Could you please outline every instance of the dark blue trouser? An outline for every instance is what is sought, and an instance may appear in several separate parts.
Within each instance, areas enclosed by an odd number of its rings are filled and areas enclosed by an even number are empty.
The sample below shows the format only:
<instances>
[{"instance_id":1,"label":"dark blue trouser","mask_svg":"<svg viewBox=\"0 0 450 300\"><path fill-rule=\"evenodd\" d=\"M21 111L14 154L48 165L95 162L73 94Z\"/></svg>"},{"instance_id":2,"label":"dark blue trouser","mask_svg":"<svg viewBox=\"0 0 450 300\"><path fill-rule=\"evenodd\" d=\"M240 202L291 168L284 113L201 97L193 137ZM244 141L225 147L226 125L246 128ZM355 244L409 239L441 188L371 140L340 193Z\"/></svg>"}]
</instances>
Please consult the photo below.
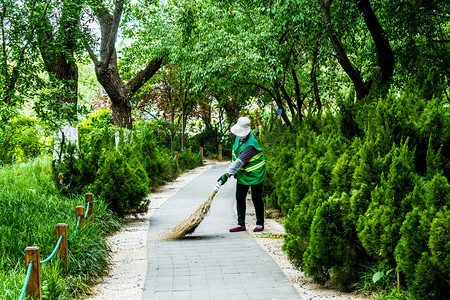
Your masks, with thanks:
<instances>
[{"instance_id":1,"label":"dark blue trouser","mask_svg":"<svg viewBox=\"0 0 450 300\"><path fill-rule=\"evenodd\" d=\"M262 183L255 185L245 185L237 184L236 191L237 210L238 220L238 225L245 226L246 204L246 196L250 186L251 190L252 201L254 205L256 214L256 225L260 225L264 226L264 204L262 198Z\"/></svg>"}]
</instances>

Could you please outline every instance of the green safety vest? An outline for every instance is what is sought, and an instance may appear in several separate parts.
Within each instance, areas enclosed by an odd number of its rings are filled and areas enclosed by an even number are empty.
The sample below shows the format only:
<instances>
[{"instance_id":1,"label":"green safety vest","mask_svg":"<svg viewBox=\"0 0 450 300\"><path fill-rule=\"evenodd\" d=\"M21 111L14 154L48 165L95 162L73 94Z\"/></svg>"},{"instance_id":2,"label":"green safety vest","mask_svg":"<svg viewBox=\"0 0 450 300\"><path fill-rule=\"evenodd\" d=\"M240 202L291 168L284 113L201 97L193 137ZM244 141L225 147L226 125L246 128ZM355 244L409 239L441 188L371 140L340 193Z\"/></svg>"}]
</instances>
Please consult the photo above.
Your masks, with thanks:
<instances>
[{"instance_id":1,"label":"green safety vest","mask_svg":"<svg viewBox=\"0 0 450 300\"><path fill-rule=\"evenodd\" d=\"M244 150L249 146L253 146L259 153L255 155L237 172L236 177L238 184L247 185L254 185L262 183L265 177L265 160L263 155L262 150L253 134L250 132L248 139L244 143L239 146L239 139L237 136L232 148L232 161L235 161Z\"/></svg>"}]
</instances>

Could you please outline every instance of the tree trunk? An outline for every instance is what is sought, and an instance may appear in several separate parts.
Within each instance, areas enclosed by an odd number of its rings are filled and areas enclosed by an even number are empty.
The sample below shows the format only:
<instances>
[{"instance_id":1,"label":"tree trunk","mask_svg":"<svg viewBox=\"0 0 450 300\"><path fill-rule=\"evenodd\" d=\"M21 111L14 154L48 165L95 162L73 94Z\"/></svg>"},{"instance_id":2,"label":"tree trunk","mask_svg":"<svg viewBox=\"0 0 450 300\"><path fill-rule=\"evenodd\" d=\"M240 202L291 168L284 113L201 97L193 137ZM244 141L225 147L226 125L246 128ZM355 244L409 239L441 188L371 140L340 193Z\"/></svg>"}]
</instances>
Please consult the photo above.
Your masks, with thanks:
<instances>
[{"instance_id":1,"label":"tree trunk","mask_svg":"<svg viewBox=\"0 0 450 300\"><path fill-rule=\"evenodd\" d=\"M41 48L41 55L43 58L45 67L50 76L56 80L53 85L58 88L62 82L63 88L56 97L55 101L62 104L66 103L71 105L69 109L64 109L63 113L65 118L71 118L76 116L77 112L76 108L78 91L78 68L73 58L69 58L65 55L61 53L53 56L52 54L45 53L45 50Z\"/></svg>"},{"instance_id":2,"label":"tree trunk","mask_svg":"<svg viewBox=\"0 0 450 300\"><path fill-rule=\"evenodd\" d=\"M124 85L120 77L117 67L117 57L115 49L109 61L109 66L105 68L101 66L96 67L96 74L98 80L105 90L111 100L111 108L113 123L116 126L123 127L131 130L132 128L131 108L128 89L126 85Z\"/></svg>"},{"instance_id":3,"label":"tree trunk","mask_svg":"<svg viewBox=\"0 0 450 300\"><path fill-rule=\"evenodd\" d=\"M380 24L371 7L369 0L355 0L358 9L363 15L365 23L368 28L375 43L378 61L377 63L382 73L381 83L386 84L393 73L394 63L394 56L388 40ZM335 34L332 24L330 10L331 2L334 0L318 0L322 10L326 31L327 34L336 52L336 55L340 64L352 81L355 88L357 99L361 99L368 95L373 82L373 78L370 78L364 81L359 71L351 63L341 43Z\"/></svg>"},{"instance_id":4,"label":"tree trunk","mask_svg":"<svg viewBox=\"0 0 450 300\"><path fill-rule=\"evenodd\" d=\"M385 33L374 12L370 4L369 0L357 0L357 6L359 10L363 15L366 24L370 32L376 47L377 51L378 65L380 68L382 74L382 78L381 83L383 84L387 83L390 79L393 73L394 69L394 55L391 48L388 40Z\"/></svg>"},{"instance_id":5,"label":"tree trunk","mask_svg":"<svg viewBox=\"0 0 450 300\"><path fill-rule=\"evenodd\" d=\"M336 52L336 55L339 63L350 78L354 85L356 93L358 99L362 99L364 97L369 93L370 85L367 85L364 83L360 73L352 64L349 59L340 41L335 34L331 19L330 8L332 0L319 0L324 20L326 32Z\"/></svg>"},{"instance_id":6,"label":"tree trunk","mask_svg":"<svg viewBox=\"0 0 450 300\"><path fill-rule=\"evenodd\" d=\"M132 130L131 106L130 101L132 97L159 69L162 65L163 59L168 55L164 55L160 58L152 60L131 79L125 85L121 79L118 71L117 60L117 55L115 47L119 25L123 9L123 2L119 0L115 2L114 14L109 13L108 9L102 5L91 7L96 13L100 26L101 32L100 55L100 60L98 60L96 55L88 43L85 43L86 48L95 66L97 78L110 98L112 103L111 107L114 125L123 127Z\"/></svg>"},{"instance_id":7,"label":"tree trunk","mask_svg":"<svg viewBox=\"0 0 450 300\"><path fill-rule=\"evenodd\" d=\"M313 52L313 61L311 73L311 79L313 83L314 99L315 99L318 110L320 111L322 107L322 104L320 98L317 80L317 60L319 49L320 39L319 37L316 41L315 46Z\"/></svg>"},{"instance_id":8,"label":"tree trunk","mask_svg":"<svg viewBox=\"0 0 450 300\"><path fill-rule=\"evenodd\" d=\"M282 111L281 116L283 120L288 127L292 127L292 125L287 115L284 107L283 106L281 99L280 91L276 83L275 85L276 89L275 91L275 95L274 99L277 104L278 108L282 109Z\"/></svg>"},{"instance_id":9,"label":"tree trunk","mask_svg":"<svg viewBox=\"0 0 450 300\"><path fill-rule=\"evenodd\" d=\"M116 126L125 128L131 130L132 128L131 107L128 103L129 103L129 99L122 99L118 100L116 99L115 101L111 101L111 107L113 124Z\"/></svg>"},{"instance_id":10,"label":"tree trunk","mask_svg":"<svg viewBox=\"0 0 450 300\"><path fill-rule=\"evenodd\" d=\"M46 70L50 76L50 80L54 81L53 85L58 88L62 82L63 88L56 97L57 102L63 104L72 104L69 108L65 108L62 112L65 118L71 118L77 115L76 107L78 91L78 69L74 54L77 48L76 33L82 6L78 4L70 4L64 3L62 10L62 14L60 18L60 26L57 33L53 35L53 26L46 15L42 20L41 27L37 34L39 42L38 41L39 48L44 64Z\"/></svg>"}]
</instances>

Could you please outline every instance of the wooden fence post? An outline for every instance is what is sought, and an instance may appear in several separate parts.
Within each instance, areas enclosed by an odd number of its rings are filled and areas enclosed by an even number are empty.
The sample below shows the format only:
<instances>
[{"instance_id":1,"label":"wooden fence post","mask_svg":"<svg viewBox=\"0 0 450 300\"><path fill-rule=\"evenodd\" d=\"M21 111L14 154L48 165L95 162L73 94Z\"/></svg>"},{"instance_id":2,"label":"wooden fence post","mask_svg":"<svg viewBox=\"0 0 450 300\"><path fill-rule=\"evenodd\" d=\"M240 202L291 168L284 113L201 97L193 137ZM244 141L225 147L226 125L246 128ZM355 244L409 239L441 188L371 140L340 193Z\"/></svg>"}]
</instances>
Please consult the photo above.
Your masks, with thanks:
<instances>
[{"instance_id":1,"label":"wooden fence post","mask_svg":"<svg viewBox=\"0 0 450 300\"><path fill-rule=\"evenodd\" d=\"M85 196L85 200L86 208L89 202L89 208L87 216L89 218L92 220L94 219L94 209L93 194L91 193L86 193Z\"/></svg>"},{"instance_id":2,"label":"wooden fence post","mask_svg":"<svg viewBox=\"0 0 450 300\"><path fill-rule=\"evenodd\" d=\"M166 152L166 160L169 160L169 156Z\"/></svg>"},{"instance_id":3,"label":"wooden fence post","mask_svg":"<svg viewBox=\"0 0 450 300\"><path fill-rule=\"evenodd\" d=\"M68 265L68 250L67 229L67 224L63 223L58 223L56 226L56 242L58 242L61 235L62 235L62 239L58 250L61 262L62 261L65 265L67 269Z\"/></svg>"},{"instance_id":4,"label":"wooden fence post","mask_svg":"<svg viewBox=\"0 0 450 300\"><path fill-rule=\"evenodd\" d=\"M397 281L398 288L399 287L405 286L404 277L403 273L399 271L398 266L396 269Z\"/></svg>"},{"instance_id":5,"label":"wooden fence post","mask_svg":"<svg viewBox=\"0 0 450 300\"><path fill-rule=\"evenodd\" d=\"M31 247L26 247L25 251L26 269L27 271L30 262L34 263L33 264L31 270L29 279L27 287L27 293L31 298L36 299L41 299L41 287L40 264L40 249L36 245Z\"/></svg>"},{"instance_id":6,"label":"wooden fence post","mask_svg":"<svg viewBox=\"0 0 450 300\"><path fill-rule=\"evenodd\" d=\"M193 155L192 154L192 148L189 148L189 156Z\"/></svg>"},{"instance_id":7,"label":"wooden fence post","mask_svg":"<svg viewBox=\"0 0 450 300\"><path fill-rule=\"evenodd\" d=\"M200 156L203 161L203 147L200 147Z\"/></svg>"},{"instance_id":8,"label":"wooden fence post","mask_svg":"<svg viewBox=\"0 0 450 300\"><path fill-rule=\"evenodd\" d=\"M219 152L218 157L220 163L222 160L222 144L219 144Z\"/></svg>"},{"instance_id":9,"label":"wooden fence post","mask_svg":"<svg viewBox=\"0 0 450 300\"><path fill-rule=\"evenodd\" d=\"M80 224L79 222L80 227L84 227L85 223L85 210L84 206L76 206L76 222L78 222L78 218L80 217Z\"/></svg>"},{"instance_id":10,"label":"wooden fence post","mask_svg":"<svg viewBox=\"0 0 450 300\"><path fill-rule=\"evenodd\" d=\"M177 166L178 164L178 151L176 151L175 154L175 159Z\"/></svg>"}]
</instances>

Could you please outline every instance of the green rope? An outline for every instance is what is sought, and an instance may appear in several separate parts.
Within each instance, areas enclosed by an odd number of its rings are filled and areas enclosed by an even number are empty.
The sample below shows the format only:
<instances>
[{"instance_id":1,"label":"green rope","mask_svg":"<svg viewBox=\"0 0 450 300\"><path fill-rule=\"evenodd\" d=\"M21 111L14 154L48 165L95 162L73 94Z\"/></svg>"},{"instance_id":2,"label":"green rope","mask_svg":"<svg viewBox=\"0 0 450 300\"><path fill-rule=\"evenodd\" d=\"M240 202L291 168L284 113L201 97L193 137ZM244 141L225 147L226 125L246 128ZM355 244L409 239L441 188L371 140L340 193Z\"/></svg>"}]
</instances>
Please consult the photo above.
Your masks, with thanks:
<instances>
[{"instance_id":1,"label":"green rope","mask_svg":"<svg viewBox=\"0 0 450 300\"><path fill-rule=\"evenodd\" d=\"M33 264L33 262L30 262L28 268L27 273L22 291L20 295L19 300L22 300L24 298L26 290L30 276Z\"/></svg>"},{"instance_id":2,"label":"green rope","mask_svg":"<svg viewBox=\"0 0 450 300\"><path fill-rule=\"evenodd\" d=\"M173 159L174 161L177 157L177 156L176 154Z\"/></svg>"},{"instance_id":3,"label":"green rope","mask_svg":"<svg viewBox=\"0 0 450 300\"><path fill-rule=\"evenodd\" d=\"M198 158L200 156L201 152L201 150L200 150L196 158Z\"/></svg>"},{"instance_id":4,"label":"green rope","mask_svg":"<svg viewBox=\"0 0 450 300\"><path fill-rule=\"evenodd\" d=\"M60 235L58 242L56 246L50 256L46 259L40 262L40 264L43 264L47 262L54 256L56 252L59 247L63 237L64 236Z\"/></svg>"},{"instance_id":5,"label":"green rope","mask_svg":"<svg viewBox=\"0 0 450 300\"><path fill-rule=\"evenodd\" d=\"M76 228L74 234L75 235L71 238L67 240L69 241L72 241L73 239L76 235L78 230L81 217L81 215L79 216L78 217Z\"/></svg>"},{"instance_id":6,"label":"green rope","mask_svg":"<svg viewBox=\"0 0 450 300\"><path fill-rule=\"evenodd\" d=\"M223 150L227 150L231 151L232 149L222 147Z\"/></svg>"},{"instance_id":7,"label":"green rope","mask_svg":"<svg viewBox=\"0 0 450 300\"><path fill-rule=\"evenodd\" d=\"M90 202L87 203L87 208L85 214L85 218L86 220L88 215Z\"/></svg>"},{"instance_id":8,"label":"green rope","mask_svg":"<svg viewBox=\"0 0 450 300\"><path fill-rule=\"evenodd\" d=\"M19 300L21 300L24 298L28 284L33 264L34 263L30 262L28 268L27 273L23 287L20 295ZM52 259L56 252L59 247L63 237L63 235L60 235L58 242L53 251L48 258L42 261L40 261L40 264L43 264L47 262ZM82 216L78 216L77 224L75 229L74 236L70 239L67 240L71 242L76 235L78 231L79 225ZM88 214L90 202L88 202L85 217L86 219ZM94 203L98 203L100 201L93 201Z\"/></svg>"}]
</instances>

